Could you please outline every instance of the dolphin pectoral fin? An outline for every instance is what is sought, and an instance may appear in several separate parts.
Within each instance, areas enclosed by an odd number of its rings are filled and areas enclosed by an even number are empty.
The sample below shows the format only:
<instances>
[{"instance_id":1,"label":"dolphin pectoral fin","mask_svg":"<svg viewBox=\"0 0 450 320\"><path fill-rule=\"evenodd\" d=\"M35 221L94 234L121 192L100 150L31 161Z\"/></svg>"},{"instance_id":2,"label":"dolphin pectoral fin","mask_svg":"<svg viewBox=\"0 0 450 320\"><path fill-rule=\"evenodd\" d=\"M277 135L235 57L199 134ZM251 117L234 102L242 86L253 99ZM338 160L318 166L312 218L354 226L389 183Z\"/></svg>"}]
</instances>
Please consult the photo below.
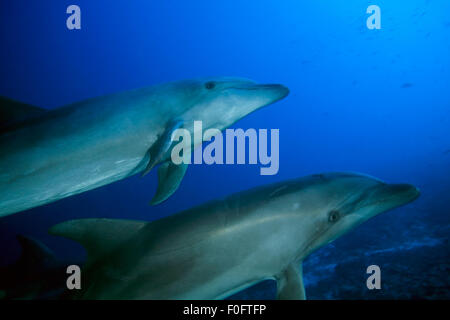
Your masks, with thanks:
<instances>
[{"instance_id":1,"label":"dolphin pectoral fin","mask_svg":"<svg viewBox=\"0 0 450 320\"><path fill-rule=\"evenodd\" d=\"M156 163L151 156L150 151L149 151L147 156L149 160L148 159L148 163L146 167L142 173L142 177L146 175L152 170Z\"/></svg>"},{"instance_id":2,"label":"dolphin pectoral fin","mask_svg":"<svg viewBox=\"0 0 450 320\"><path fill-rule=\"evenodd\" d=\"M70 220L53 226L49 229L49 233L53 235L60 236L79 242L87 250L87 264L99 259L107 254L133 236L143 227L148 223L141 221L110 219L97 219L88 219Z\"/></svg>"},{"instance_id":3,"label":"dolphin pectoral fin","mask_svg":"<svg viewBox=\"0 0 450 320\"><path fill-rule=\"evenodd\" d=\"M170 149L173 143L172 139L172 135L174 131L181 127L184 123L180 120L172 120L167 126L163 134L149 151L149 161L147 165L142 174L143 177L150 172L156 164L160 163L164 160L167 153Z\"/></svg>"},{"instance_id":4,"label":"dolphin pectoral fin","mask_svg":"<svg viewBox=\"0 0 450 320\"><path fill-rule=\"evenodd\" d=\"M303 281L302 270L302 266L298 267L295 263L291 263L280 275L276 277L277 281L277 300L306 300L306 296Z\"/></svg>"},{"instance_id":5,"label":"dolphin pectoral fin","mask_svg":"<svg viewBox=\"0 0 450 320\"><path fill-rule=\"evenodd\" d=\"M158 169L158 187L155 195L149 204L155 205L160 203L164 201L172 195L178 188L186 172L188 165L183 163L179 165L174 164L170 160L160 165Z\"/></svg>"}]
</instances>

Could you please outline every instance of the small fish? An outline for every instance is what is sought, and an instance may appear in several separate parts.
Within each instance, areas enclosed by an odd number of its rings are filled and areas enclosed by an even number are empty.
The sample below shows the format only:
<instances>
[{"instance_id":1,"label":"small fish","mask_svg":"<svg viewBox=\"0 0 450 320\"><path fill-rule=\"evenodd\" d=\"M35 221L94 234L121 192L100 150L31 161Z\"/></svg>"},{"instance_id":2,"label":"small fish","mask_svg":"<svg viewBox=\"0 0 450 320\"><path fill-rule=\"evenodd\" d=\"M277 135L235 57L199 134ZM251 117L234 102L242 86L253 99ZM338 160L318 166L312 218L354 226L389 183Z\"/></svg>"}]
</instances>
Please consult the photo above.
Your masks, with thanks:
<instances>
[{"instance_id":1,"label":"small fish","mask_svg":"<svg viewBox=\"0 0 450 320\"><path fill-rule=\"evenodd\" d=\"M414 85L411 83L406 83L402 84L401 88L410 88Z\"/></svg>"}]
</instances>

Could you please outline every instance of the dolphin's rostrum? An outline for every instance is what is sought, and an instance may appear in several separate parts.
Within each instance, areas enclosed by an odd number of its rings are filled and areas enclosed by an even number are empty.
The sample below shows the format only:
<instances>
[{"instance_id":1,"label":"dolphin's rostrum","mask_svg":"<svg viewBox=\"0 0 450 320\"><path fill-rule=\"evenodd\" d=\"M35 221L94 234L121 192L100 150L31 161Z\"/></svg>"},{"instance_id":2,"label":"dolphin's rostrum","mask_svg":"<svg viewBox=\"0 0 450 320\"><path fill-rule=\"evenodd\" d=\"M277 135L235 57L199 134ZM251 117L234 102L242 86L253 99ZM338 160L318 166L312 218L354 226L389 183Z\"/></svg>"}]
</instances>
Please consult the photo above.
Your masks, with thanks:
<instances>
[{"instance_id":1,"label":"dolphin's rostrum","mask_svg":"<svg viewBox=\"0 0 450 320\"><path fill-rule=\"evenodd\" d=\"M83 269L82 290L74 297L86 299L221 299L265 279L275 279L278 284L278 299L305 299L305 295L302 277L301 262L313 251L337 238L373 216L408 203L419 197L419 190L410 184L388 184L368 176L350 173L326 173L279 183L236 194L220 201L214 201L154 222L100 219L73 220L52 227L50 233L79 241L88 251L88 261Z\"/></svg>"},{"instance_id":2,"label":"dolphin's rostrum","mask_svg":"<svg viewBox=\"0 0 450 320\"><path fill-rule=\"evenodd\" d=\"M260 85L250 80L237 78L210 78L174 82L91 99L50 111L2 98L0 102L0 217L45 204L108 184L141 172L146 173L156 165L160 165L158 170L159 182L158 189L152 203L160 203L169 197L178 187L186 170L186 164L176 165L170 161L171 133L177 128L182 127L193 133L193 121L202 121L204 129L211 128L224 129L250 113L285 97L289 90L281 85Z\"/></svg>"}]
</instances>

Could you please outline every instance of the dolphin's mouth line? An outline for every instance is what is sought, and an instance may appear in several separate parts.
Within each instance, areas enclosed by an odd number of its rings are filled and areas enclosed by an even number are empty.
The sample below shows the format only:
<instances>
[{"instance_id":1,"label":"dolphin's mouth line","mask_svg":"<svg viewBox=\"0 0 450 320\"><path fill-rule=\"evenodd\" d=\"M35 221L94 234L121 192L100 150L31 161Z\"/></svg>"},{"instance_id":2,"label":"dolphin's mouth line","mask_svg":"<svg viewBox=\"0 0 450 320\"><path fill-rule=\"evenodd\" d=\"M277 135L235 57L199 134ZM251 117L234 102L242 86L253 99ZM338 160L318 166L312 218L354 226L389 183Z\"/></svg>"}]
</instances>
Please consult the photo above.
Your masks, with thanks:
<instances>
[{"instance_id":1,"label":"dolphin's mouth line","mask_svg":"<svg viewBox=\"0 0 450 320\"><path fill-rule=\"evenodd\" d=\"M354 211L365 208L369 206L372 206L386 203L398 197L398 195L391 195L393 196L383 198L378 200L373 201L357 206ZM397 206L405 205L412 202L417 199L420 195L418 194L414 194L416 195L411 195L410 197L400 204Z\"/></svg>"},{"instance_id":2,"label":"dolphin's mouth line","mask_svg":"<svg viewBox=\"0 0 450 320\"><path fill-rule=\"evenodd\" d=\"M255 85L246 86L238 87L240 86L235 86L226 88L226 90L230 89L243 90L257 90L266 88L270 89L275 88L282 88L282 85L278 84L253 84Z\"/></svg>"},{"instance_id":3,"label":"dolphin's mouth line","mask_svg":"<svg viewBox=\"0 0 450 320\"><path fill-rule=\"evenodd\" d=\"M240 90L251 91L255 91L261 88L255 87L230 87L225 89L226 90Z\"/></svg>"}]
</instances>

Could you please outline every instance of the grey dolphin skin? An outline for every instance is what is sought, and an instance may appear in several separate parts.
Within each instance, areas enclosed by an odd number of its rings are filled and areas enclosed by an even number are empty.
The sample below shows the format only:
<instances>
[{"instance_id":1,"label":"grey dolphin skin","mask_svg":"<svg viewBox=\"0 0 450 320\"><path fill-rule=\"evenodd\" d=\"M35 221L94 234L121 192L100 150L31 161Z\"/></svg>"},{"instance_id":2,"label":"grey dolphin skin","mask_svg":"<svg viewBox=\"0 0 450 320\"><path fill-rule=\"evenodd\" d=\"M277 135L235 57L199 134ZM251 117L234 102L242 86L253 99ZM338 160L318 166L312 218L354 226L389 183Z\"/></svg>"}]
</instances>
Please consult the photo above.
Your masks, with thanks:
<instances>
[{"instance_id":1,"label":"grey dolphin skin","mask_svg":"<svg viewBox=\"0 0 450 320\"><path fill-rule=\"evenodd\" d=\"M187 164L175 165L170 161L171 133L177 128L183 127L193 133L193 121L202 121L204 129L211 128L224 129L255 110L284 98L290 90L281 85L260 85L250 80L237 78L211 78L207 79L178 81L91 99L50 111L3 98L0 99L0 184L0 217L48 203L105 185L141 172L146 173L158 163L158 190L151 203L156 204L168 198L178 187L185 173Z\"/></svg>"},{"instance_id":2,"label":"grey dolphin skin","mask_svg":"<svg viewBox=\"0 0 450 320\"><path fill-rule=\"evenodd\" d=\"M278 284L278 299L305 299L305 295L302 277L301 261L312 252L374 216L413 201L420 195L418 189L409 184L388 184L368 176L350 173L327 173L296 179L235 194L221 201L214 201L153 222L145 222L125 220L89 219L67 221L51 228L50 233L78 241L86 248L88 255L87 261L82 273L82 290L73 298L88 299L221 299L265 279L275 279Z\"/></svg>"}]
</instances>

